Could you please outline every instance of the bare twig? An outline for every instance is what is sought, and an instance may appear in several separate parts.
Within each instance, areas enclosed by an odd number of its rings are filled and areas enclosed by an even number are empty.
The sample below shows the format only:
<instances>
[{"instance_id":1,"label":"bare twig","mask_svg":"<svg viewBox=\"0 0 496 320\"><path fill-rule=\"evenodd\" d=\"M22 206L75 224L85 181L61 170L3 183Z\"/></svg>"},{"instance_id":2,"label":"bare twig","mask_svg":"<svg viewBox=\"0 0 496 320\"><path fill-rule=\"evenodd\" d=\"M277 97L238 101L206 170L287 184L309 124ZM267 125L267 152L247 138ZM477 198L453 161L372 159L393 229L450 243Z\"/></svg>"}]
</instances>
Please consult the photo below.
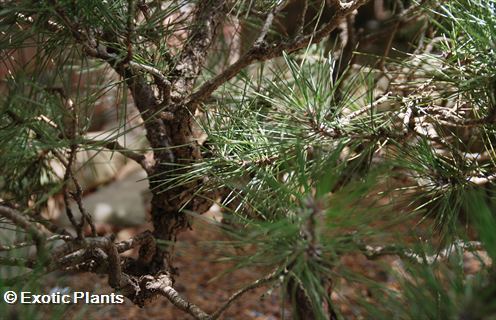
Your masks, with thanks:
<instances>
[{"instance_id":1,"label":"bare twig","mask_svg":"<svg viewBox=\"0 0 496 320\"><path fill-rule=\"evenodd\" d=\"M162 295L168 299L171 303L179 309L186 312L191 315L196 319L201 320L205 320L210 319L210 316L194 304L187 301L177 293L177 292L172 286L172 281L169 276L163 274L156 277L148 276L143 278L146 280L146 289L151 291Z\"/></svg>"},{"instance_id":2,"label":"bare twig","mask_svg":"<svg viewBox=\"0 0 496 320\"><path fill-rule=\"evenodd\" d=\"M69 197L70 194L68 188L69 181L72 176L72 166L76 155L77 145L73 144L70 148L69 153L66 169L63 179L63 186L62 190L64 203L66 211L66 215L73 226L77 234L78 239L84 239L83 229L76 221L74 214L70 206ZM84 221L84 218L81 219Z\"/></svg>"},{"instance_id":3,"label":"bare twig","mask_svg":"<svg viewBox=\"0 0 496 320\"><path fill-rule=\"evenodd\" d=\"M483 247L481 243L477 241L470 241L466 242L461 240L457 240L447 247L441 250L437 254L431 255L425 255L417 253L411 250L396 246L376 246L364 245L360 246L362 252L368 259L376 259L382 256L389 255L396 255L402 258L418 263L423 263L432 264L437 261L446 259L456 250L461 250L476 251L483 250Z\"/></svg>"},{"instance_id":4,"label":"bare twig","mask_svg":"<svg viewBox=\"0 0 496 320\"><path fill-rule=\"evenodd\" d=\"M150 231L146 231L134 237L127 240L122 241L116 244L116 247L119 253L121 253L137 247L148 241L149 241L149 237L153 239L153 235Z\"/></svg>"},{"instance_id":5,"label":"bare twig","mask_svg":"<svg viewBox=\"0 0 496 320\"><path fill-rule=\"evenodd\" d=\"M303 34L306 20L306 14L308 10L308 0L303 0L303 7L299 17L298 22L297 35L300 36Z\"/></svg>"},{"instance_id":6,"label":"bare twig","mask_svg":"<svg viewBox=\"0 0 496 320\"><path fill-rule=\"evenodd\" d=\"M54 87L46 89L60 95L63 100L66 107L72 114L71 120L71 124L68 130L64 133L71 142L68 158L67 162L61 162L66 166L66 171L64 175L63 194L64 201L66 208L66 213L71 223L74 227L77 233L78 239L84 239L84 234L83 232L86 221L90 225L91 229L92 235L96 237L96 230L91 218L91 215L85 210L81 200L82 192L81 186L73 174L72 170L72 166L75 159L78 146L76 140L80 134L79 129L79 115L76 106L70 97L64 92L63 88L52 88ZM70 179L76 188L75 193L71 193L72 197L75 201L81 214L81 218L80 223L76 223L75 218L69 206L69 198L68 183Z\"/></svg>"},{"instance_id":7,"label":"bare twig","mask_svg":"<svg viewBox=\"0 0 496 320\"><path fill-rule=\"evenodd\" d=\"M273 23L274 17L287 5L288 1L286 0L281 2L281 4L274 6L274 7L267 15L258 37L254 44L255 46L260 45L262 45Z\"/></svg>"},{"instance_id":8,"label":"bare twig","mask_svg":"<svg viewBox=\"0 0 496 320\"><path fill-rule=\"evenodd\" d=\"M390 51L392 47L393 41L399 29L401 22L401 20L397 20L394 25L392 30L388 38L388 40L383 54L379 62L379 69L385 71L385 63L387 58L389 57Z\"/></svg>"},{"instance_id":9,"label":"bare twig","mask_svg":"<svg viewBox=\"0 0 496 320\"><path fill-rule=\"evenodd\" d=\"M134 20L136 13L136 1L134 0L128 0L127 16L126 33L126 41L127 53L125 59L124 58L124 63L130 62L131 61L133 56L132 39L133 35L135 31L134 24Z\"/></svg>"},{"instance_id":10,"label":"bare twig","mask_svg":"<svg viewBox=\"0 0 496 320\"><path fill-rule=\"evenodd\" d=\"M239 298L245 293L249 291L265 285L275 281L279 279L281 275L281 272L274 272L264 277L259 279L258 279L250 284L237 291L220 307L211 315L209 319L213 320L218 319L223 312L235 301Z\"/></svg>"},{"instance_id":11,"label":"bare twig","mask_svg":"<svg viewBox=\"0 0 496 320\"><path fill-rule=\"evenodd\" d=\"M170 83L165 75L163 75L161 71L154 67L139 63L133 61L129 61L128 63L132 68L146 72L150 74L159 79L159 84L165 86L170 87Z\"/></svg>"},{"instance_id":12,"label":"bare twig","mask_svg":"<svg viewBox=\"0 0 496 320\"><path fill-rule=\"evenodd\" d=\"M146 231L130 239L121 242L116 244L116 248L119 253L129 250L136 247L140 246L139 257L140 260L145 263L149 263L153 257L157 249L156 247L156 243L155 239L150 231Z\"/></svg>"},{"instance_id":13,"label":"bare twig","mask_svg":"<svg viewBox=\"0 0 496 320\"><path fill-rule=\"evenodd\" d=\"M36 227L34 223L30 222L23 214L16 210L6 206L0 205L0 215L8 219L18 226L22 228L31 235L35 243L37 251L38 256L43 256L45 248L44 247L46 240L45 235Z\"/></svg>"},{"instance_id":14,"label":"bare twig","mask_svg":"<svg viewBox=\"0 0 496 320\"><path fill-rule=\"evenodd\" d=\"M349 124L352 120L361 115L377 107L382 104L388 100L391 94L391 92L387 92L378 99L353 112L352 112L342 119L341 123L344 125Z\"/></svg>"},{"instance_id":15,"label":"bare twig","mask_svg":"<svg viewBox=\"0 0 496 320\"><path fill-rule=\"evenodd\" d=\"M102 146L110 150L118 152L124 156L136 162L141 165L144 170L149 173L154 165L153 161L151 161L144 155L138 153L123 146L116 140L112 141L104 141L90 140L86 139L81 142L87 145Z\"/></svg>"},{"instance_id":16,"label":"bare twig","mask_svg":"<svg viewBox=\"0 0 496 320\"><path fill-rule=\"evenodd\" d=\"M9 251L25 247L34 245L32 242L28 241L22 241L24 242L20 242L9 245L1 245L0 243L0 251ZM69 236L65 235L52 235L54 236L47 237L45 241L47 242L50 241L63 240L68 241L66 240L71 240L73 239Z\"/></svg>"},{"instance_id":17,"label":"bare twig","mask_svg":"<svg viewBox=\"0 0 496 320\"><path fill-rule=\"evenodd\" d=\"M87 222L90 227L91 233L91 234L94 238L96 235L96 229L94 223L93 223L91 214L87 212L83 205L82 200L82 193L83 195L82 189L78 181L74 176L71 172L71 174L72 180L75 186L77 192L71 193L73 199L75 200L79 210L82 216L79 226L82 230L84 227L85 222Z\"/></svg>"}]
</instances>

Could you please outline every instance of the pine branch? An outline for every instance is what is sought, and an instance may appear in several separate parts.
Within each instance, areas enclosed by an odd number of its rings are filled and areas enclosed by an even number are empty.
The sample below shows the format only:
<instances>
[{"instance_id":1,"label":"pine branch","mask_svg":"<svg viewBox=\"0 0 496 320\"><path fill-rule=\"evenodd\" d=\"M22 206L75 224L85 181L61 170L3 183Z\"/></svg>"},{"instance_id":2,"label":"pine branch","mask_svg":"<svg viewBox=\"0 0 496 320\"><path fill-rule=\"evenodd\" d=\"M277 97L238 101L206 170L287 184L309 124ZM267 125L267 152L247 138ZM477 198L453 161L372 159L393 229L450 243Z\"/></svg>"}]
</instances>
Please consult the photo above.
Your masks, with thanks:
<instances>
[{"instance_id":1,"label":"pine branch","mask_svg":"<svg viewBox=\"0 0 496 320\"><path fill-rule=\"evenodd\" d=\"M255 62L261 62L281 56L283 52L290 53L301 49L310 44L317 43L327 36L338 27L342 19L366 3L369 0L356 0L342 5L334 14L330 21L314 33L303 36L298 36L291 41L287 42L282 42L274 44L269 44L264 41L256 42L248 52L222 72L216 76L202 84L189 98L188 105L194 109L196 105L209 98L212 93L223 84L237 75L241 70ZM263 27L259 37L264 38L264 31Z\"/></svg>"},{"instance_id":2,"label":"pine branch","mask_svg":"<svg viewBox=\"0 0 496 320\"><path fill-rule=\"evenodd\" d=\"M457 250L477 251L483 249L482 243L477 241L468 241L468 242L457 240L450 245L444 248L437 253L432 255L427 255L414 252L414 251L393 245L387 246L382 246L360 245L362 253L369 259L376 259L383 256L390 255L396 255L404 259L421 264L427 263L429 265L441 260L448 259L451 254Z\"/></svg>"}]
</instances>

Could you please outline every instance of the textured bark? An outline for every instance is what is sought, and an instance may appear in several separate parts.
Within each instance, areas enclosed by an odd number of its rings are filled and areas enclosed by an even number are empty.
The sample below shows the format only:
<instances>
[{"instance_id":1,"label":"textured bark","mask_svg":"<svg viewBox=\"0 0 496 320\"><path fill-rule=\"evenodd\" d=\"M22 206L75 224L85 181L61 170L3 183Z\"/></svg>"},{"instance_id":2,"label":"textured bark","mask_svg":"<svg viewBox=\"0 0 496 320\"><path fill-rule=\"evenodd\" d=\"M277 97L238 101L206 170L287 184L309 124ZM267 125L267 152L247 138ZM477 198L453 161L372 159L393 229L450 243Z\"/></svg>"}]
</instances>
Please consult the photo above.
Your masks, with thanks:
<instances>
[{"instance_id":1,"label":"textured bark","mask_svg":"<svg viewBox=\"0 0 496 320\"><path fill-rule=\"evenodd\" d=\"M206 0L198 3L192 22L191 30L177 60L175 67L168 76L170 93L167 98L159 102L150 86L145 82L144 78L136 75L130 67L122 66L121 73L125 78L130 88L137 106L142 113L151 147L155 148L154 153L155 164L148 173L152 194L152 215L155 236L167 240L174 240L178 232L188 227L188 220L182 211L205 212L210 206L215 194L196 195L204 181L200 180L183 185L171 187L163 181L186 172L190 164L202 159L200 148L193 133L194 114L198 105L212 94L217 88L240 72L245 67L255 62L264 61L280 56L285 52L292 52L302 48L311 43L319 42L338 26L341 20L366 2L366 0L359 0L349 3L336 5L333 17L313 34L299 35L290 41L270 44L264 38L272 23L273 17L280 8L276 7L268 16L257 40L248 52L219 75L204 83L197 91L193 92L195 82L203 68L211 45L215 39L216 29L225 16L225 0Z\"/></svg>"},{"instance_id":2,"label":"textured bark","mask_svg":"<svg viewBox=\"0 0 496 320\"><path fill-rule=\"evenodd\" d=\"M288 284L287 289L290 302L295 312L296 320L311 320L318 319L311 302L308 296L306 295L304 290L296 280L291 279Z\"/></svg>"},{"instance_id":3,"label":"textured bark","mask_svg":"<svg viewBox=\"0 0 496 320\"><path fill-rule=\"evenodd\" d=\"M188 40L179 57L179 61L172 73L171 84L170 104L166 107L159 120L163 123L164 133L159 133L163 138L156 141L160 144L165 138L167 142L167 156L156 157L157 162L150 178L150 185L153 192L152 205L152 216L156 236L163 239L174 240L178 232L188 226L188 220L181 210L186 210L203 213L210 207L211 203L206 197L194 197L203 181L195 181L188 184L172 188L161 183L164 178L183 173L188 169L178 170L179 166L186 166L193 162L201 160L200 148L193 134L193 125L195 109L186 105L186 99L191 94L195 81L202 70L205 63L208 51L215 37L217 27L225 14L223 9L225 0L207 0L199 3L194 16L192 28L189 35ZM151 140L152 147L163 147L154 143L154 139Z\"/></svg>"}]
</instances>

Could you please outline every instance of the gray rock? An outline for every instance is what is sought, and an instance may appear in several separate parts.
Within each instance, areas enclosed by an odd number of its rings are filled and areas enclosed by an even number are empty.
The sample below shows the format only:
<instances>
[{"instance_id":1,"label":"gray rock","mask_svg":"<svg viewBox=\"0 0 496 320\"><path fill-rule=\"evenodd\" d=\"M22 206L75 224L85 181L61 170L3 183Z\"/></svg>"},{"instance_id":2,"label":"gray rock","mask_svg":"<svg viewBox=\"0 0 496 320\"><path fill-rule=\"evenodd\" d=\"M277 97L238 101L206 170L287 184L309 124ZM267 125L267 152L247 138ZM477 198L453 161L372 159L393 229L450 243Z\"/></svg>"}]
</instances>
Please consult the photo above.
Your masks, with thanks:
<instances>
[{"instance_id":1,"label":"gray rock","mask_svg":"<svg viewBox=\"0 0 496 320\"><path fill-rule=\"evenodd\" d=\"M83 198L83 205L87 212L91 214L93 221L97 224L103 223L110 224L122 227L139 226L146 222L146 217L147 203L149 198L147 195L148 191L148 180L146 180L146 174L142 169L137 169L121 179L112 182L100 188ZM68 219L63 212L59 219L59 224L65 227L71 225ZM76 203L72 203L71 208L78 221L80 216Z\"/></svg>"}]
</instances>

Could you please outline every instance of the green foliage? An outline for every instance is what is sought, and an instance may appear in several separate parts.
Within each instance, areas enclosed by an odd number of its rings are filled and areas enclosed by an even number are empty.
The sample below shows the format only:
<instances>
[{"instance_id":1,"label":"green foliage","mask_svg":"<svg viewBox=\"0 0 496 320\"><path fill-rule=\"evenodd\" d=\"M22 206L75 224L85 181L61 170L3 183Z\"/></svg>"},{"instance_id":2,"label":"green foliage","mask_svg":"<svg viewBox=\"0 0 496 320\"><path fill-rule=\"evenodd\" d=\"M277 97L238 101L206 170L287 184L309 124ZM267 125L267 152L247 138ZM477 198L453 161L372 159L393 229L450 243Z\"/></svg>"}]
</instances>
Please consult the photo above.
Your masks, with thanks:
<instances>
[{"instance_id":1,"label":"green foliage","mask_svg":"<svg viewBox=\"0 0 496 320\"><path fill-rule=\"evenodd\" d=\"M223 260L233 262L232 270L254 268L278 275L272 286L281 288L281 295L295 299L298 290L304 292L319 319L327 318L322 305L336 306L328 291L331 284L336 293L346 285L366 285L371 296L347 301L368 319L492 319L495 314L494 295L496 274L483 255L496 260L496 225L494 214L496 87L496 1L458 0L427 6L429 33L414 52L395 61L386 61L384 68L369 66L338 68L343 58L316 45L245 70L221 89L218 95L203 105L197 124L207 137L202 146L203 160L184 164L164 164L174 168L164 176L153 176L154 188L164 192L202 182L195 194L221 189L226 195L219 201L224 213L223 223L215 224L230 240L211 243L217 248L225 248ZM26 67L2 58L4 64L18 70L6 79L7 93L0 98L0 201L19 203L35 212L44 208L49 196L60 192L65 182L53 166L73 147L98 151L131 129L123 116L116 128L94 141L86 138L96 101L111 89L122 93L119 109L125 111L128 89L123 81L102 79L89 89L82 78L96 71L106 72L102 63L84 57L86 48L77 30L92 30L112 49L109 53L116 65L132 56L135 63L160 70L167 79L174 79L175 61L171 60L172 43L184 26L171 18L189 6L189 1L151 2L153 14L137 23L134 1L18 1L0 9L0 49L5 51L27 47L38 48ZM252 11L269 10L281 1L243 1L235 1L231 8L237 18L261 26L261 19L249 17ZM398 287L393 289L373 276L349 268L345 259L371 259L370 265L384 272ZM479 272L469 275L462 265L469 250L481 264ZM382 256L395 256L401 263L401 271L391 271L391 262ZM141 70L146 82L153 83L157 76ZM478 249L465 245L470 239L481 242ZM386 90L379 85L381 77L389 81ZM31 28L22 27L29 20Z\"/></svg>"},{"instance_id":2,"label":"green foliage","mask_svg":"<svg viewBox=\"0 0 496 320\"><path fill-rule=\"evenodd\" d=\"M492 207L486 205L482 193L469 192L464 194L464 202L475 225L481 241L489 256L490 260L480 251L468 248L469 253L458 244L453 244L449 249L449 259L445 261L438 260L433 263L419 263L405 261L404 274L397 274L401 284L399 290L393 290L385 287L375 294L379 297L380 303L368 304L367 308L374 319L493 319L496 313L496 305L494 301L494 269L490 264L495 258L494 245L494 229L496 225L491 211ZM480 264L482 270L476 274L467 274L465 259L472 259L472 264ZM424 245L423 251L432 251L426 245Z\"/></svg>"},{"instance_id":3,"label":"green foliage","mask_svg":"<svg viewBox=\"0 0 496 320\"><path fill-rule=\"evenodd\" d=\"M469 276L463 267L465 250L454 244L467 237L466 230L475 225L484 248L491 251L494 231L491 211L483 204L493 202L492 177L494 170L494 78L494 29L495 25L494 2L452 1L433 9L439 34L429 50L401 62L400 68L415 70L415 78L406 84L412 94L389 99L403 112L412 104L422 112L422 108L433 108L441 103L467 108L467 117L474 116L480 126L467 125L471 133L448 126L436 118L430 119L440 138L421 133L412 143L397 121L398 108L371 109L350 120L346 116L374 101L374 73L349 70L335 81L334 60L311 50L301 57L286 56L284 62L260 69L258 75L247 75L226 90L220 105L209 105L202 126L209 138L206 148L210 158L197 166L199 175L209 172L215 178L209 181L211 188L229 188L232 194L224 201L225 210L231 212L224 217L235 227L224 227L234 240L228 244L239 249L254 246L244 255L237 252L228 258L238 262L235 268L256 267L279 270L284 276L282 288L286 292L294 280L302 285L316 307L326 300L325 279L345 279L366 284L373 291L371 299L362 301L365 313L376 319L488 319L495 315L489 297L493 292L493 273L475 251L475 258L482 262L481 272ZM400 248L404 252L415 252L417 259L404 260L404 273L394 275L400 284L399 291L389 289L374 280L350 271L342 272L340 258L352 254L365 254L363 243ZM422 213L422 227L435 241L418 243L416 230L411 220L412 239L392 231L410 217L410 213ZM307 237L305 231L314 218L307 203L320 204L325 208L321 213L329 223L318 222L314 237ZM381 196L397 198L387 207L378 206L381 198L370 196L376 188L382 188ZM387 175L372 160L387 142L388 148L382 154L382 166L386 165ZM406 171L410 185L395 188L395 178ZM469 153L488 151L489 162L470 158ZM393 214L386 218L373 212L380 209L382 213L400 210L404 215ZM435 258L448 243L449 259ZM376 199L365 210L358 205L366 198ZM313 240L318 244L318 255L308 254ZM369 226L383 222L383 228ZM478 179L490 179L481 185ZM473 198L474 189L480 195ZM441 144L444 152L434 144Z\"/></svg>"}]
</instances>

